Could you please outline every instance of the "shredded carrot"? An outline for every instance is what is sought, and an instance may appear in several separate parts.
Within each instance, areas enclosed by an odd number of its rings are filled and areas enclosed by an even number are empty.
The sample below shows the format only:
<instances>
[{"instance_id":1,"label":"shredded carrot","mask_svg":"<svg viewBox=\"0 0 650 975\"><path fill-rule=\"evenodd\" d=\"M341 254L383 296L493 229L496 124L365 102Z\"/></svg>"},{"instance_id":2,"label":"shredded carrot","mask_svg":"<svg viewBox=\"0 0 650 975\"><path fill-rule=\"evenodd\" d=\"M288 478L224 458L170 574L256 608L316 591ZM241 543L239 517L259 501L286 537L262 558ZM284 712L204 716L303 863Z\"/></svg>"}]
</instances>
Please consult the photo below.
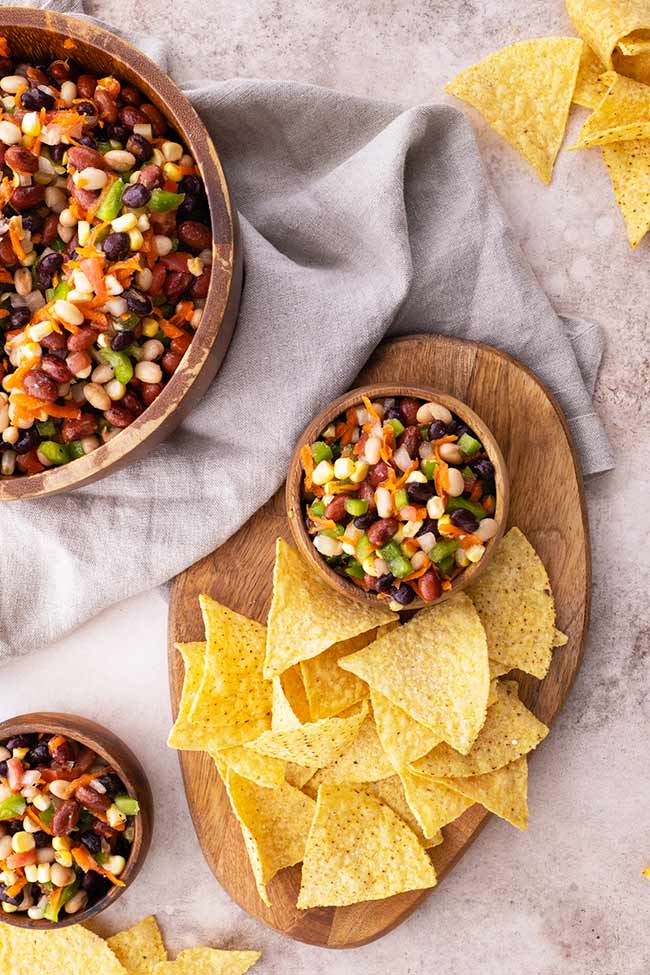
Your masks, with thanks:
<instances>
[{"instance_id":1,"label":"shredded carrot","mask_svg":"<svg viewBox=\"0 0 650 975\"><path fill-rule=\"evenodd\" d=\"M52 907L55 911L59 904L60 899L63 891L63 887L55 887L51 892L49 896L49 902Z\"/></svg>"},{"instance_id":2,"label":"shredded carrot","mask_svg":"<svg viewBox=\"0 0 650 975\"><path fill-rule=\"evenodd\" d=\"M26 877L22 877L15 882L12 886L7 889L7 893L9 897L16 897L23 889L27 883Z\"/></svg>"},{"instance_id":3,"label":"shredded carrot","mask_svg":"<svg viewBox=\"0 0 650 975\"><path fill-rule=\"evenodd\" d=\"M470 502L476 502L480 499L482 492L482 481L477 480L474 484L471 490L470 497Z\"/></svg>"},{"instance_id":4,"label":"shredded carrot","mask_svg":"<svg viewBox=\"0 0 650 975\"><path fill-rule=\"evenodd\" d=\"M52 756L59 747L65 743L65 739L62 735L57 735L49 740L48 745L48 750Z\"/></svg>"},{"instance_id":5,"label":"shredded carrot","mask_svg":"<svg viewBox=\"0 0 650 975\"><path fill-rule=\"evenodd\" d=\"M459 538L459 543L463 549L468 549L475 545L480 545L484 544L474 535L470 534Z\"/></svg>"},{"instance_id":6,"label":"shredded carrot","mask_svg":"<svg viewBox=\"0 0 650 975\"><path fill-rule=\"evenodd\" d=\"M11 58L10 49L6 37L0 35L0 56L7 58Z\"/></svg>"},{"instance_id":7,"label":"shredded carrot","mask_svg":"<svg viewBox=\"0 0 650 975\"><path fill-rule=\"evenodd\" d=\"M303 445L300 452L300 456L304 471L305 471L305 487L308 491L312 489L312 477L314 469L314 462L310 447L307 445Z\"/></svg>"},{"instance_id":8,"label":"shredded carrot","mask_svg":"<svg viewBox=\"0 0 650 975\"><path fill-rule=\"evenodd\" d=\"M165 336L172 339L177 338L186 333L169 322L163 319L161 319L159 323L161 331L165 334Z\"/></svg>"},{"instance_id":9,"label":"shredded carrot","mask_svg":"<svg viewBox=\"0 0 650 975\"><path fill-rule=\"evenodd\" d=\"M53 417L68 418L78 418L81 414L81 410L75 405L67 405L61 406L40 400L24 393L13 392L12 400L19 409L28 415L36 413L44 412Z\"/></svg>"},{"instance_id":10,"label":"shredded carrot","mask_svg":"<svg viewBox=\"0 0 650 975\"><path fill-rule=\"evenodd\" d=\"M481 505L486 512L486 513L490 515L494 514L495 508L495 499L492 495L488 495L482 500Z\"/></svg>"},{"instance_id":11,"label":"shredded carrot","mask_svg":"<svg viewBox=\"0 0 650 975\"><path fill-rule=\"evenodd\" d=\"M32 357L20 366L4 380L3 384L6 391L23 388L23 381L27 374L41 361L37 357Z\"/></svg>"},{"instance_id":12,"label":"shredded carrot","mask_svg":"<svg viewBox=\"0 0 650 975\"><path fill-rule=\"evenodd\" d=\"M67 783L65 789L60 790L66 793L65 798L69 798L78 788L88 784L98 777L110 771L110 767L105 767L95 772L85 774Z\"/></svg>"},{"instance_id":13,"label":"shredded carrot","mask_svg":"<svg viewBox=\"0 0 650 975\"><path fill-rule=\"evenodd\" d=\"M3 267L0 271L0 282L7 283L12 283L13 279L10 273Z\"/></svg>"},{"instance_id":14,"label":"shredded carrot","mask_svg":"<svg viewBox=\"0 0 650 975\"><path fill-rule=\"evenodd\" d=\"M0 319L5 318L9 316L9 313L7 309L0 309Z\"/></svg>"},{"instance_id":15,"label":"shredded carrot","mask_svg":"<svg viewBox=\"0 0 650 975\"><path fill-rule=\"evenodd\" d=\"M13 250L19 261L22 261L25 257L25 253L20 236L15 225L17 223L12 219L9 220L9 235Z\"/></svg>"},{"instance_id":16,"label":"shredded carrot","mask_svg":"<svg viewBox=\"0 0 650 975\"><path fill-rule=\"evenodd\" d=\"M382 445L380 451L380 455L382 460L387 463L391 461L395 446L395 433L392 425L387 424L383 429Z\"/></svg>"},{"instance_id":17,"label":"shredded carrot","mask_svg":"<svg viewBox=\"0 0 650 975\"><path fill-rule=\"evenodd\" d=\"M413 539L405 538L401 543L401 547L404 552L409 558L413 556L416 552L420 550L419 543Z\"/></svg>"},{"instance_id":18,"label":"shredded carrot","mask_svg":"<svg viewBox=\"0 0 650 975\"><path fill-rule=\"evenodd\" d=\"M85 873L92 871L96 872L110 880L115 886L125 886L124 882L120 880L107 870L95 860L84 846L77 846L72 849L72 855L75 861Z\"/></svg>"},{"instance_id":19,"label":"shredded carrot","mask_svg":"<svg viewBox=\"0 0 650 975\"><path fill-rule=\"evenodd\" d=\"M372 420L376 423L380 423L381 420L375 408L368 397L364 395L362 398L364 405Z\"/></svg>"},{"instance_id":20,"label":"shredded carrot","mask_svg":"<svg viewBox=\"0 0 650 975\"><path fill-rule=\"evenodd\" d=\"M431 560L427 557L425 562L421 568L413 572L404 578L404 582L412 581L418 579L427 572L431 564Z\"/></svg>"},{"instance_id":21,"label":"shredded carrot","mask_svg":"<svg viewBox=\"0 0 650 975\"><path fill-rule=\"evenodd\" d=\"M314 515L310 513L309 516L310 520L314 523L315 526L321 530L331 530L336 527L336 523L332 519L324 518Z\"/></svg>"},{"instance_id":22,"label":"shredded carrot","mask_svg":"<svg viewBox=\"0 0 650 975\"><path fill-rule=\"evenodd\" d=\"M40 818L32 805L29 805L26 810L26 814L38 827L42 831L49 835L53 835L52 830Z\"/></svg>"},{"instance_id":23,"label":"shredded carrot","mask_svg":"<svg viewBox=\"0 0 650 975\"><path fill-rule=\"evenodd\" d=\"M406 482L410 474L419 468L419 462L416 458L403 473L395 482L395 490L397 490L403 486Z\"/></svg>"}]
</instances>

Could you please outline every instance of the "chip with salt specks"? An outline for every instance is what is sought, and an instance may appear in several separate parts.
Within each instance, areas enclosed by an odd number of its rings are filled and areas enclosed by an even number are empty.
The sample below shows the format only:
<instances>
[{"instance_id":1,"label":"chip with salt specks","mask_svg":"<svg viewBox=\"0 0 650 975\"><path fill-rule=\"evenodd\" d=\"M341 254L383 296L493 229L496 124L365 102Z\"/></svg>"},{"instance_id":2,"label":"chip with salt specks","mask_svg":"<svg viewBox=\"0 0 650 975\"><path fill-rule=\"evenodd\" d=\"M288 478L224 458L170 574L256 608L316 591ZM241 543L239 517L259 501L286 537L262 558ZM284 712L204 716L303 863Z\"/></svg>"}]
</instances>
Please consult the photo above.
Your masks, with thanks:
<instances>
[{"instance_id":1,"label":"chip with salt specks","mask_svg":"<svg viewBox=\"0 0 650 975\"><path fill-rule=\"evenodd\" d=\"M103 975L127 975L127 971L121 964L103 939L80 925L58 929L37 930L12 927L0 923L0 972L4 975L87 975L97 973Z\"/></svg>"},{"instance_id":2,"label":"chip with salt specks","mask_svg":"<svg viewBox=\"0 0 650 975\"><path fill-rule=\"evenodd\" d=\"M580 131L577 143L569 148L573 150L639 139L647 139L650 135L650 87L637 81L618 74L612 71L603 75L602 80L607 86L607 91L602 100L588 118Z\"/></svg>"},{"instance_id":3,"label":"chip with salt specks","mask_svg":"<svg viewBox=\"0 0 650 975\"><path fill-rule=\"evenodd\" d=\"M296 788L300 789L314 776L314 769L302 766L291 762L287 762L286 767L285 778L288 783Z\"/></svg>"},{"instance_id":4,"label":"chip with salt specks","mask_svg":"<svg viewBox=\"0 0 650 975\"><path fill-rule=\"evenodd\" d=\"M332 763L316 772L313 778L309 780L306 787L313 795L322 783L360 783L376 781L392 776L394 770L390 761L382 748L373 719L368 715L355 738L347 749Z\"/></svg>"},{"instance_id":5,"label":"chip with salt specks","mask_svg":"<svg viewBox=\"0 0 650 975\"><path fill-rule=\"evenodd\" d=\"M529 162L544 183L550 183L555 160L563 139L579 68L583 44L577 37L546 37L517 42L490 55L479 63L463 71L446 86L447 91L469 103L480 112L493 128Z\"/></svg>"},{"instance_id":6,"label":"chip with salt specks","mask_svg":"<svg viewBox=\"0 0 650 975\"><path fill-rule=\"evenodd\" d=\"M323 906L339 906L383 898L405 891L433 887L436 883L436 875L432 863L413 832L389 807L362 789L349 786L324 785L320 788L314 818L307 842L302 870L302 881L297 904L299 909Z\"/></svg>"},{"instance_id":7,"label":"chip with salt specks","mask_svg":"<svg viewBox=\"0 0 650 975\"><path fill-rule=\"evenodd\" d=\"M279 870L299 862L303 859L306 840L314 813L315 805L313 799L287 783L275 789L266 789L238 775L229 768L226 774L226 786L231 805L240 825L260 898L269 907L270 903L266 886Z\"/></svg>"},{"instance_id":8,"label":"chip with salt specks","mask_svg":"<svg viewBox=\"0 0 650 975\"><path fill-rule=\"evenodd\" d=\"M629 243L632 248L636 248L650 228L650 140L634 140L602 146L602 154L609 173L616 200L625 223Z\"/></svg>"},{"instance_id":9,"label":"chip with salt specks","mask_svg":"<svg viewBox=\"0 0 650 975\"><path fill-rule=\"evenodd\" d=\"M279 676L272 679L272 715L271 728L275 731L282 731L300 727L302 722L293 709L285 691L281 678Z\"/></svg>"},{"instance_id":10,"label":"chip with salt specks","mask_svg":"<svg viewBox=\"0 0 650 975\"><path fill-rule=\"evenodd\" d=\"M567 11L578 33L609 69L612 65L612 53L620 41L637 30L650 27L650 9L646 0L566 0Z\"/></svg>"},{"instance_id":11,"label":"chip with salt specks","mask_svg":"<svg viewBox=\"0 0 650 975\"><path fill-rule=\"evenodd\" d=\"M447 788L441 783L415 774L403 768L399 773L407 803L425 835L432 836L443 827L454 821L474 803L472 801Z\"/></svg>"},{"instance_id":12,"label":"chip with salt specks","mask_svg":"<svg viewBox=\"0 0 650 975\"><path fill-rule=\"evenodd\" d=\"M339 661L339 665L357 675L416 720L432 729L434 739L443 740L464 753L469 751L485 719L489 690L489 669L486 636L477 612L468 597L460 593L446 601L423 609L407 623L382 637L366 648Z\"/></svg>"},{"instance_id":13,"label":"chip with salt specks","mask_svg":"<svg viewBox=\"0 0 650 975\"><path fill-rule=\"evenodd\" d=\"M363 785L364 790L373 795L391 808L414 832L422 846L426 849L439 845L443 842L442 832L438 831L431 837L425 837L420 825L411 810L406 799L403 786L400 777L396 774L385 779L375 782L368 782Z\"/></svg>"},{"instance_id":14,"label":"chip with salt specks","mask_svg":"<svg viewBox=\"0 0 650 975\"><path fill-rule=\"evenodd\" d=\"M442 784L468 799L478 803L488 810L521 830L527 829L528 821L527 789L528 777L527 756L522 757L497 770L479 776L441 780Z\"/></svg>"},{"instance_id":15,"label":"chip with salt specks","mask_svg":"<svg viewBox=\"0 0 650 975\"><path fill-rule=\"evenodd\" d=\"M428 753L439 741L430 728L416 721L401 708L394 704L380 692L371 687L371 700L377 732L383 749L394 768L398 770Z\"/></svg>"},{"instance_id":16,"label":"chip with salt specks","mask_svg":"<svg viewBox=\"0 0 650 975\"><path fill-rule=\"evenodd\" d=\"M583 107L593 109L597 107L607 91L607 85L600 80L600 76L608 70L588 44L584 43L580 61L579 69L573 96L573 102Z\"/></svg>"},{"instance_id":17,"label":"chip with salt specks","mask_svg":"<svg viewBox=\"0 0 650 975\"><path fill-rule=\"evenodd\" d=\"M550 666L555 629L555 606L548 575L539 557L522 532L513 526L501 540L491 561L477 581L466 590L477 609L487 637L489 658L512 669L516 668L543 679Z\"/></svg>"},{"instance_id":18,"label":"chip with salt specks","mask_svg":"<svg viewBox=\"0 0 650 975\"><path fill-rule=\"evenodd\" d=\"M617 73L628 77L645 84L650 84L650 51L646 51L632 56L627 56L617 49L614 53L613 57L614 67Z\"/></svg>"},{"instance_id":19,"label":"chip with salt specks","mask_svg":"<svg viewBox=\"0 0 650 975\"><path fill-rule=\"evenodd\" d=\"M257 737L270 726L270 716L265 716L235 725L220 725L218 717L212 721L212 712L206 708L203 716L191 721L189 716L196 699L203 679L206 643L175 643L183 658L185 670L183 687L178 715L168 738L169 747L185 750L214 750L238 745Z\"/></svg>"},{"instance_id":20,"label":"chip with salt specks","mask_svg":"<svg viewBox=\"0 0 650 975\"><path fill-rule=\"evenodd\" d=\"M152 969L150 975L243 975L261 958L261 952L238 950L224 950L205 947L196 947L181 952L175 961L160 963Z\"/></svg>"},{"instance_id":21,"label":"chip with salt specks","mask_svg":"<svg viewBox=\"0 0 650 975\"><path fill-rule=\"evenodd\" d=\"M282 673L280 678L274 678L274 682L279 679L285 700L293 713L300 723L307 723L312 719L301 672L300 665L295 665Z\"/></svg>"},{"instance_id":22,"label":"chip with salt specks","mask_svg":"<svg viewBox=\"0 0 650 975\"><path fill-rule=\"evenodd\" d=\"M544 739L549 729L533 715L518 698L518 684L514 680L497 683L497 701L488 710L486 721L469 755L461 755L444 743L411 766L412 771L438 779L480 775L502 767L533 750Z\"/></svg>"},{"instance_id":23,"label":"chip with salt specks","mask_svg":"<svg viewBox=\"0 0 650 975\"><path fill-rule=\"evenodd\" d=\"M227 767L232 769L240 775L266 788L277 788L285 781L286 767L286 762L269 756L261 755L242 745L209 753L214 760L220 759Z\"/></svg>"},{"instance_id":24,"label":"chip with salt specks","mask_svg":"<svg viewBox=\"0 0 650 975\"><path fill-rule=\"evenodd\" d=\"M274 569L272 602L268 620L267 646L264 673L269 678L278 675L300 661L314 657L326 650L334 644L396 619L395 614L378 601L360 605L335 591L312 572L300 555L282 539L278 538L276 544L276 559Z\"/></svg>"},{"instance_id":25,"label":"chip with salt specks","mask_svg":"<svg viewBox=\"0 0 650 975\"><path fill-rule=\"evenodd\" d=\"M378 627L347 640L337 643L317 656L301 662L300 667L312 720L333 716L357 703L368 696L368 687L363 681L338 666L338 661L368 645L377 638Z\"/></svg>"},{"instance_id":26,"label":"chip with salt specks","mask_svg":"<svg viewBox=\"0 0 650 975\"><path fill-rule=\"evenodd\" d=\"M165 948L160 930L155 917L148 916L132 927L107 939L106 943L121 964L130 975L147 975L156 964L167 961L168 956Z\"/></svg>"},{"instance_id":27,"label":"chip with salt specks","mask_svg":"<svg viewBox=\"0 0 650 975\"><path fill-rule=\"evenodd\" d=\"M319 721L284 730L267 730L257 739L249 743L245 747L258 753L316 769L325 767L331 763L351 744L358 733L368 713L368 704L364 701L348 715L322 719Z\"/></svg>"},{"instance_id":28,"label":"chip with salt specks","mask_svg":"<svg viewBox=\"0 0 650 975\"><path fill-rule=\"evenodd\" d=\"M635 56L650 51L650 31L644 29L633 32L618 42L617 48L624 56Z\"/></svg>"},{"instance_id":29,"label":"chip with salt specks","mask_svg":"<svg viewBox=\"0 0 650 975\"><path fill-rule=\"evenodd\" d=\"M556 627L554 631L553 643L553 647L560 647L565 646L568 642L568 636L558 629Z\"/></svg>"}]
</instances>

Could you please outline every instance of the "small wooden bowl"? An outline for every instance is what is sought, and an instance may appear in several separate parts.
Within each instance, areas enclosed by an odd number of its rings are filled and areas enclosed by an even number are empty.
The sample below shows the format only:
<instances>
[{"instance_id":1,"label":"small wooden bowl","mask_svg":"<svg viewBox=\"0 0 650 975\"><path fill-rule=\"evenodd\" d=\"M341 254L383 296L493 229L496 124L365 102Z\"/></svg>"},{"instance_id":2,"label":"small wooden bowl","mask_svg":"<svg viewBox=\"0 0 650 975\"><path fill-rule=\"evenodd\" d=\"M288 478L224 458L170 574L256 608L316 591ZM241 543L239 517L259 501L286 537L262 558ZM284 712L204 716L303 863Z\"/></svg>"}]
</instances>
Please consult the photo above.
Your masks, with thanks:
<instances>
[{"instance_id":1,"label":"small wooden bowl","mask_svg":"<svg viewBox=\"0 0 650 975\"><path fill-rule=\"evenodd\" d=\"M316 549L306 528L302 493L303 471L300 455L302 447L315 441L335 418L352 406L361 405L363 395L372 400L388 397L412 397L426 402L433 401L445 406L477 434L495 468L496 503L495 518L498 526L496 535L487 545L485 553L479 562L471 564L453 581L451 589L443 592L439 599L427 604L418 598L403 608L405 612L441 602L473 583L489 563L497 543L503 534L507 520L509 501L509 483L506 465L498 443L482 419L468 406L454 397L436 390L419 387L384 385L372 385L354 389L330 403L309 425L300 438L293 454L286 483L285 499L288 517L293 535L299 550L318 575L337 591L361 603L378 599L375 593L365 591L330 568Z\"/></svg>"},{"instance_id":2,"label":"small wooden bowl","mask_svg":"<svg viewBox=\"0 0 650 975\"><path fill-rule=\"evenodd\" d=\"M242 287L242 257L237 216L216 149L202 122L186 98L166 74L144 54L102 27L77 17L34 8L2 7L2 32L16 55L34 63L51 58L71 58L99 76L112 74L143 91L179 133L198 165L209 203L213 241L213 272L202 320L181 363L159 396L134 422L113 439L84 457L31 476L0 477L0 500L31 499L70 490L99 479L142 456L169 435L201 398L221 365L234 330Z\"/></svg>"},{"instance_id":3,"label":"small wooden bowl","mask_svg":"<svg viewBox=\"0 0 650 975\"><path fill-rule=\"evenodd\" d=\"M51 734L61 734L92 749L115 770L131 795L139 801L140 812L134 819L135 834L129 858L120 879L125 883L125 887L112 887L105 896L88 908L73 915L64 915L57 923L44 920L32 920L24 913L8 914L0 911L0 922L23 928L51 930L85 922L111 906L131 884L141 869L150 846L154 820L152 792L145 773L139 761L129 747L108 729L84 717L60 713L36 712L18 716L0 723L0 740L5 740L17 734L39 732Z\"/></svg>"}]
</instances>

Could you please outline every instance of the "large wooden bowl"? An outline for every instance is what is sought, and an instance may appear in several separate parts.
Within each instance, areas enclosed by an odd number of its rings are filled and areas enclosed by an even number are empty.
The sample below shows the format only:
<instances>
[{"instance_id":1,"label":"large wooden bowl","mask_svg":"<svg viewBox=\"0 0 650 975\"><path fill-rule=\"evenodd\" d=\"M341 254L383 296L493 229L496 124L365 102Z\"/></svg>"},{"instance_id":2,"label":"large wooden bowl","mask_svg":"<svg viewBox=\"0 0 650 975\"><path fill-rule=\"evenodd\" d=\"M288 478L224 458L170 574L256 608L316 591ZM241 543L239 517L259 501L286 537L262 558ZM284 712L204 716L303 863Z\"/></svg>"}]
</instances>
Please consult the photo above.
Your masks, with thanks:
<instances>
[{"instance_id":1,"label":"large wooden bowl","mask_svg":"<svg viewBox=\"0 0 650 975\"><path fill-rule=\"evenodd\" d=\"M0 741L22 733L34 733L61 734L92 749L115 770L131 795L139 801L140 813L134 819L135 833L130 855L120 879L124 881L125 887L112 887L105 896L85 910L72 915L65 915L57 922L42 920L33 920L23 913L8 914L4 912L0 913L0 921L18 927L34 929L46 929L61 928L87 921L112 905L130 886L142 867L150 845L153 828L153 798L147 777L139 761L129 747L109 730L89 719L79 716L60 713L38 712L18 716L0 723Z\"/></svg>"},{"instance_id":2,"label":"large wooden bowl","mask_svg":"<svg viewBox=\"0 0 650 975\"><path fill-rule=\"evenodd\" d=\"M287 514L294 539L302 555L321 578L340 593L361 602L378 599L376 594L362 589L330 568L314 546L305 524L302 484L303 470L300 455L302 447L315 441L336 417L352 406L361 406L363 396L371 400L389 397L407 397L440 403L461 419L480 439L495 469L496 507L494 517L497 522L497 533L487 544L486 550L479 562L470 565L453 580L451 588L433 602L441 602L464 589L477 579L489 562L506 526L509 504L509 483L506 465L497 441L484 421L470 407L451 395L423 387L392 385L373 385L356 388L333 401L315 417L300 437L291 460L285 491ZM417 598L403 609L410 611L426 605Z\"/></svg>"},{"instance_id":3,"label":"large wooden bowl","mask_svg":"<svg viewBox=\"0 0 650 975\"><path fill-rule=\"evenodd\" d=\"M84 457L36 475L0 478L0 500L30 499L69 490L105 476L144 454L171 433L201 397L221 365L233 333L242 288L242 259L237 218L217 152L203 124L187 99L163 71L145 55L109 31L78 17L36 9L3 7L0 18L0 30L15 55L35 63L43 60L69 57L100 76L111 74L143 91L179 133L198 165L206 190L210 209L213 240L213 273L201 323L181 363L159 396L131 425L110 441Z\"/></svg>"}]
</instances>

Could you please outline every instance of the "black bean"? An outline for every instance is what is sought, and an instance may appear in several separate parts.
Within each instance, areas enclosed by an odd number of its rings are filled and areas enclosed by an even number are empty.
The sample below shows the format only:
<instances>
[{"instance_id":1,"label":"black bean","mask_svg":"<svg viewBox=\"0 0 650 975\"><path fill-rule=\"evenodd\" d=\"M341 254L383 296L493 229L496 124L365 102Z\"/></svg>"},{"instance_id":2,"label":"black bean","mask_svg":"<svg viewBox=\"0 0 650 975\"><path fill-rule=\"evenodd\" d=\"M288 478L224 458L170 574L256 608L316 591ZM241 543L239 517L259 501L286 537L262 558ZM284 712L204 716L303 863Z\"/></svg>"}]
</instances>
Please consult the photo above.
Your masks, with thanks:
<instances>
[{"instance_id":1,"label":"black bean","mask_svg":"<svg viewBox=\"0 0 650 975\"><path fill-rule=\"evenodd\" d=\"M82 145L90 148L95 149L97 144L95 139L89 134L85 134L80 137L79 142Z\"/></svg>"},{"instance_id":2,"label":"black bean","mask_svg":"<svg viewBox=\"0 0 650 975\"><path fill-rule=\"evenodd\" d=\"M127 140L126 149L134 155L138 163L142 164L148 161L153 154L153 146L144 136L137 134L131 134Z\"/></svg>"},{"instance_id":3,"label":"black bean","mask_svg":"<svg viewBox=\"0 0 650 975\"><path fill-rule=\"evenodd\" d=\"M62 253L53 252L43 257L38 263L36 267L36 275L38 283L41 288L48 288L52 286L54 274L59 272L62 268L64 259Z\"/></svg>"},{"instance_id":4,"label":"black bean","mask_svg":"<svg viewBox=\"0 0 650 975\"><path fill-rule=\"evenodd\" d=\"M132 331L128 330L117 332L111 341L111 349L114 351L123 351L131 345L134 339Z\"/></svg>"},{"instance_id":5,"label":"black bean","mask_svg":"<svg viewBox=\"0 0 650 975\"><path fill-rule=\"evenodd\" d=\"M101 837L92 831L82 832L80 838L82 843L91 854L98 854L101 850Z\"/></svg>"},{"instance_id":6,"label":"black bean","mask_svg":"<svg viewBox=\"0 0 650 975\"><path fill-rule=\"evenodd\" d=\"M455 526L472 535L479 525L479 521L468 509L460 508L452 512L451 517L451 521Z\"/></svg>"},{"instance_id":7,"label":"black bean","mask_svg":"<svg viewBox=\"0 0 650 975\"><path fill-rule=\"evenodd\" d=\"M354 526L355 527L362 531L366 531L378 518L376 511L368 511L366 514L356 517L353 522Z\"/></svg>"},{"instance_id":8,"label":"black bean","mask_svg":"<svg viewBox=\"0 0 650 975\"><path fill-rule=\"evenodd\" d=\"M8 765L6 760L0 761L0 777L6 778L8 773Z\"/></svg>"},{"instance_id":9,"label":"black bean","mask_svg":"<svg viewBox=\"0 0 650 975\"><path fill-rule=\"evenodd\" d=\"M103 785L106 790L106 794L113 799L116 795L127 792L118 775L114 773L108 773L97 778L99 784Z\"/></svg>"},{"instance_id":10,"label":"black bean","mask_svg":"<svg viewBox=\"0 0 650 975\"><path fill-rule=\"evenodd\" d=\"M151 191L142 183L138 183L128 185L122 196L122 203L126 206L136 209L146 206L151 197Z\"/></svg>"},{"instance_id":11,"label":"black bean","mask_svg":"<svg viewBox=\"0 0 650 975\"><path fill-rule=\"evenodd\" d=\"M10 896L7 892L8 888L4 884L0 884L0 902L3 902L13 906L18 906L22 900L23 894L22 890L17 896Z\"/></svg>"},{"instance_id":12,"label":"black bean","mask_svg":"<svg viewBox=\"0 0 650 975\"><path fill-rule=\"evenodd\" d=\"M209 213L207 202L191 195L187 195L176 210L177 224L179 224L188 220L193 220L205 223L210 223Z\"/></svg>"},{"instance_id":13,"label":"black bean","mask_svg":"<svg viewBox=\"0 0 650 975\"><path fill-rule=\"evenodd\" d=\"M39 741L28 753L25 759L26 763L32 768L39 766L46 766L50 764L51 758L48 746L47 741Z\"/></svg>"},{"instance_id":14,"label":"black bean","mask_svg":"<svg viewBox=\"0 0 650 975\"><path fill-rule=\"evenodd\" d=\"M456 435L459 439L464 434L470 432L468 427L460 420L454 417L451 422L447 427L448 433Z\"/></svg>"},{"instance_id":15,"label":"black bean","mask_svg":"<svg viewBox=\"0 0 650 975\"><path fill-rule=\"evenodd\" d=\"M435 520L430 518L426 518L423 522L421 527L415 537L429 533L433 533L438 539L439 535L437 528L437 524Z\"/></svg>"},{"instance_id":16,"label":"black bean","mask_svg":"<svg viewBox=\"0 0 650 975\"><path fill-rule=\"evenodd\" d=\"M180 180L178 187L178 192L193 196L199 196L204 191L200 179L195 175L186 175Z\"/></svg>"},{"instance_id":17,"label":"black bean","mask_svg":"<svg viewBox=\"0 0 650 975\"><path fill-rule=\"evenodd\" d=\"M36 848L43 848L49 846L51 842L51 837L45 832L40 830L33 834L36 846Z\"/></svg>"},{"instance_id":18,"label":"black bean","mask_svg":"<svg viewBox=\"0 0 650 975\"><path fill-rule=\"evenodd\" d=\"M121 833L118 837L115 848L115 854L122 856L127 861L131 853L131 845Z\"/></svg>"},{"instance_id":19,"label":"black bean","mask_svg":"<svg viewBox=\"0 0 650 975\"><path fill-rule=\"evenodd\" d=\"M29 323L31 317L31 313L27 305L19 305L14 307L13 307L10 313L10 318L13 328L21 328Z\"/></svg>"},{"instance_id":20,"label":"black bean","mask_svg":"<svg viewBox=\"0 0 650 975\"><path fill-rule=\"evenodd\" d=\"M5 821L5 829L8 834L12 836L16 833L23 830L23 823L22 819L17 819L13 820Z\"/></svg>"},{"instance_id":21,"label":"black bean","mask_svg":"<svg viewBox=\"0 0 650 975\"><path fill-rule=\"evenodd\" d=\"M38 741L36 734L25 733L14 736L7 740L5 746L8 750L13 751L13 749L30 748Z\"/></svg>"},{"instance_id":22,"label":"black bean","mask_svg":"<svg viewBox=\"0 0 650 975\"><path fill-rule=\"evenodd\" d=\"M85 890L89 895L90 899L95 902L103 897L110 887L110 881L90 869L81 879L81 889Z\"/></svg>"},{"instance_id":23,"label":"black bean","mask_svg":"<svg viewBox=\"0 0 650 975\"><path fill-rule=\"evenodd\" d=\"M143 316L150 314L152 307L151 300L142 292L135 288L128 288L123 292L122 297L126 300L128 309L133 313Z\"/></svg>"},{"instance_id":24,"label":"black bean","mask_svg":"<svg viewBox=\"0 0 650 975\"><path fill-rule=\"evenodd\" d=\"M21 108L27 111L39 111L43 108L49 110L53 108L55 104L55 96L37 87L24 91L21 97Z\"/></svg>"},{"instance_id":25,"label":"black bean","mask_svg":"<svg viewBox=\"0 0 650 975\"><path fill-rule=\"evenodd\" d=\"M436 492L435 484L431 481L425 482L410 482L406 484L407 495L410 502L419 505L425 504Z\"/></svg>"},{"instance_id":26,"label":"black bean","mask_svg":"<svg viewBox=\"0 0 650 975\"><path fill-rule=\"evenodd\" d=\"M108 133L111 140L119 142L123 147L126 143L130 135L130 130L125 126L120 123L116 123L108 127Z\"/></svg>"},{"instance_id":27,"label":"black bean","mask_svg":"<svg viewBox=\"0 0 650 975\"><path fill-rule=\"evenodd\" d=\"M25 454L38 447L40 443L41 438L35 426L30 428L20 431L18 439L13 446L14 451L19 454Z\"/></svg>"},{"instance_id":28,"label":"black bean","mask_svg":"<svg viewBox=\"0 0 650 975\"><path fill-rule=\"evenodd\" d=\"M54 163L58 164L62 164L63 158L66 152L69 147L65 144L61 143L54 146L50 147L50 155Z\"/></svg>"},{"instance_id":29,"label":"black bean","mask_svg":"<svg viewBox=\"0 0 650 975\"><path fill-rule=\"evenodd\" d=\"M383 593L388 593L391 591L394 581L394 576L390 573L388 573L377 578L376 578L374 586L375 591Z\"/></svg>"},{"instance_id":30,"label":"black bean","mask_svg":"<svg viewBox=\"0 0 650 975\"><path fill-rule=\"evenodd\" d=\"M429 440L433 442L448 435L448 429L442 420L434 420L429 427Z\"/></svg>"},{"instance_id":31,"label":"black bean","mask_svg":"<svg viewBox=\"0 0 650 975\"><path fill-rule=\"evenodd\" d=\"M390 594L393 599L401 605L409 605L415 598L415 594L412 588L406 584L399 584L391 588Z\"/></svg>"},{"instance_id":32,"label":"black bean","mask_svg":"<svg viewBox=\"0 0 650 975\"><path fill-rule=\"evenodd\" d=\"M96 113L96 108L91 102L87 101L76 103L75 107L75 111L80 114L88 116L94 116Z\"/></svg>"},{"instance_id":33,"label":"black bean","mask_svg":"<svg viewBox=\"0 0 650 975\"><path fill-rule=\"evenodd\" d=\"M33 234L39 233L43 229L44 223L44 219L37 212L23 215L22 222L23 230L26 230Z\"/></svg>"},{"instance_id":34,"label":"black bean","mask_svg":"<svg viewBox=\"0 0 650 975\"><path fill-rule=\"evenodd\" d=\"M105 255L109 261L119 261L123 260L128 256L130 248L130 240L128 234L124 232L113 232L108 235L103 242L102 248Z\"/></svg>"},{"instance_id":35,"label":"black bean","mask_svg":"<svg viewBox=\"0 0 650 975\"><path fill-rule=\"evenodd\" d=\"M469 461L469 466L475 476L483 480L493 480L495 473L495 468L491 461L486 457L482 457Z\"/></svg>"},{"instance_id":36,"label":"black bean","mask_svg":"<svg viewBox=\"0 0 650 975\"><path fill-rule=\"evenodd\" d=\"M385 420L396 419L401 421L402 417L399 409L395 405L387 408L384 414L383 419Z\"/></svg>"}]
</instances>

